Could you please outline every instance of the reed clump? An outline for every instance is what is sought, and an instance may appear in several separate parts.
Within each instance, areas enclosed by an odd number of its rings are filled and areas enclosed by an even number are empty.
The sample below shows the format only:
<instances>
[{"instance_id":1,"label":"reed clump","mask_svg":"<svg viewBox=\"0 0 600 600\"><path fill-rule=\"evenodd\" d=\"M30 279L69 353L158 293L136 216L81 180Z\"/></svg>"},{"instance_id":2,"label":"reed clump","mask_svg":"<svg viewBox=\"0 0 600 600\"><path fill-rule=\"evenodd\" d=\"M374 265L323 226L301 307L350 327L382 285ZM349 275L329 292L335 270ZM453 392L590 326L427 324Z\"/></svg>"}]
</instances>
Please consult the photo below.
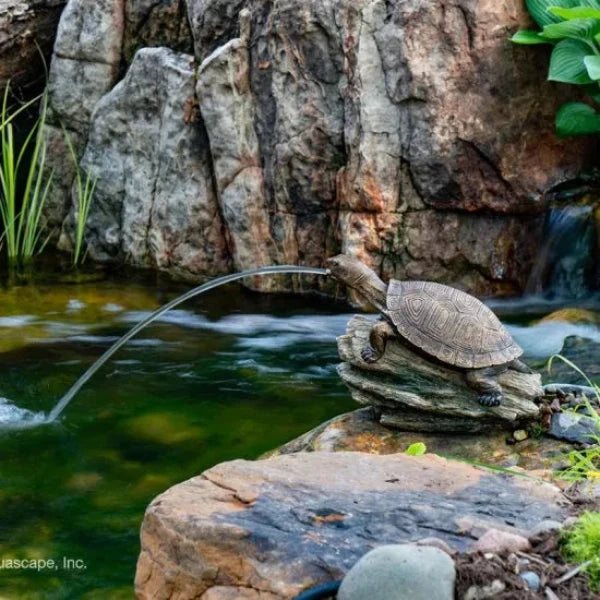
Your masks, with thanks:
<instances>
[{"instance_id":1,"label":"reed clump","mask_svg":"<svg viewBox=\"0 0 600 600\"><path fill-rule=\"evenodd\" d=\"M47 151L45 141L44 131L46 124L48 100L46 92L18 107L9 106L10 87L7 83L4 91L0 113L0 222L2 227L0 239L6 251L9 267L23 265L31 261L34 255L42 251L48 240L42 237L42 214L52 179L52 172L47 173L46 164ZM21 144L16 139L14 121L20 114L34 106L40 100L39 114L33 126Z\"/></svg>"}]
</instances>

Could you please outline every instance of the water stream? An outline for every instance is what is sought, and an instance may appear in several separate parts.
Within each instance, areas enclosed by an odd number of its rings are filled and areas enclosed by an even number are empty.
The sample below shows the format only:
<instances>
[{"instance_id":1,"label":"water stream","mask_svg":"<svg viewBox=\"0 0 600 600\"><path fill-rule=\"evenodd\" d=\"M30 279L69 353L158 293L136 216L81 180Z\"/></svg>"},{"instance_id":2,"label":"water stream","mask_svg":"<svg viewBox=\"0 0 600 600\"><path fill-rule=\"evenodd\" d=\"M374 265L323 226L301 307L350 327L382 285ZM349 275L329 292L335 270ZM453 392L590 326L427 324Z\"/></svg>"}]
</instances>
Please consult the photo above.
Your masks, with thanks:
<instances>
[{"instance_id":1,"label":"water stream","mask_svg":"<svg viewBox=\"0 0 600 600\"><path fill-rule=\"evenodd\" d=\"M111 346L74 384L55 406L49 414L46 422L51 423L57 419L80 390L89 380L118 350L143 329L170 310L194 297L226 284L248 277L272 274L303 274L324 275L328 273L327 269L286 265L279 265L247 270L217 278L190 290L166 304L141 321L126 334Z\"/></svg>"},{"instance_id":2,"label":"water stream","mask_svg":"<svg viewBox=\"0 0 600 600\"><path fill-rule=\"evenodd\" d=\"M545 241L538 255L527 284L525 292L526 296L542 297L550 300L579 299L588 298L591 293L594 266L593 261L596 238L593 207L589 206L568 206L552 209L548 212L545 229Z\"/></svg>"}]
</instances>

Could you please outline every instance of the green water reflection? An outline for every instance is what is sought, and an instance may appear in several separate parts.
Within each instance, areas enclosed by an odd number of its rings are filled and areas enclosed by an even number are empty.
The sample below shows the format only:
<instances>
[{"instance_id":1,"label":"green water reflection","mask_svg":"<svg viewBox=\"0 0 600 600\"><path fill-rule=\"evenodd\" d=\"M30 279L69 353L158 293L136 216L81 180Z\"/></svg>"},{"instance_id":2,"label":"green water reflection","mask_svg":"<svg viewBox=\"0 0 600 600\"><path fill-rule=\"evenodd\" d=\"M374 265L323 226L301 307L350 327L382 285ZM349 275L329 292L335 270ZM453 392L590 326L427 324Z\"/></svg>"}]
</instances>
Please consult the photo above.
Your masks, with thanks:
<instances>
[{"instance_id":1,"label":"green water reflection","mask_svg":"<svg viewBox=\"0 0 600 600\"><path fill-rule=\"evenodd\" d=\"M150 328L106 366L75 399L59 425L27 430L0 432L0 559L56 559L60 568L41 571L3 569L0 573L0 599L133 598L132 582L139 548L138 531L145 507L153 496L221 461L238 457L253 458L332 416L355 407L335 375L336 353L334 337L345 328L341 307L316 299L248 295L235 286L198 300ZM47 411L87 365L146 311L152 310L181 291L170 286L106 281L81 285L30 286L0 290L0 395L29 410ZM84 560L86 569L62 569L63 557Z\"/></svg>"}]
</instances>

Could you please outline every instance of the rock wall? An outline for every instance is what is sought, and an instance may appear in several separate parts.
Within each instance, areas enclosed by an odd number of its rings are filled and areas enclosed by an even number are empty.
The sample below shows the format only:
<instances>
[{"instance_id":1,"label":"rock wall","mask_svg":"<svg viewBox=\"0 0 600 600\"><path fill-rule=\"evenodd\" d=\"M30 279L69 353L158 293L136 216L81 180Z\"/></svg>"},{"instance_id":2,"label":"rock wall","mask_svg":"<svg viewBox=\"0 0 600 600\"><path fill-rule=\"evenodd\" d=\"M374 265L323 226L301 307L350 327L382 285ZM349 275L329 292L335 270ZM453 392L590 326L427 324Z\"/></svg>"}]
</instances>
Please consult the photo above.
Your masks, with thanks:
<instances>
[{"instance_id":1,"label":"rock wall","mask_svg":"<svg viewBox=\"0 0 600 600\"><path fill-rule=\"evenodd\" d=\"M61 123L70 131L85 168L98 178L98 193L92 208L87 235L91 256L162 269L191 279L269 263L322 264L325 257L339 251L354 253L385 276L425 278L451 283L480 294L512 292L521 289L539 241L544 191L576 174L593 154L590 140L557 141L553 131L554 112L573 90L546 83L547 51L511 46L510 33L529 23L522 1L468 0L168 0L159 4L145 0L70 0L62 18L49 81L54 128L50 129L56 179L46 217L49 228L62 231L58 246L69 250L73 216L70 187L74 168L61 149ZM294 286L291 280L257 283L270 290Z\"/></svg>"}]
</instances>

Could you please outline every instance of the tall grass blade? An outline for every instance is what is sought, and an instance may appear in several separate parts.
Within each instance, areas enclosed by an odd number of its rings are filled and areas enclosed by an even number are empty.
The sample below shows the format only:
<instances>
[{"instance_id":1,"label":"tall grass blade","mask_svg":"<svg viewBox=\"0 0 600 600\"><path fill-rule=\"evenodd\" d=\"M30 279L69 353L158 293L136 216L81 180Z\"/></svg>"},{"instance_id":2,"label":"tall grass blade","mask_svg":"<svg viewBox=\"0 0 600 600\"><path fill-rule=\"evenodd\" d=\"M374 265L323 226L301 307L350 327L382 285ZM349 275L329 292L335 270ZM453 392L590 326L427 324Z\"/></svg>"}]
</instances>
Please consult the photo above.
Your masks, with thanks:
<instances>
[{"instance_id":1,"label":"tall grass blade","mask_svg":"<svg viewBox=\"0 0 600 600\"><path fill-rule=\"evenodd\" d=\"M73 265L76 266L83 262L87 254L87 249L84 253L84 243L85 229L98 178L92 178L89 172L85 172L85 179L79 164L76 153L69 135L63 126L63 131L72 161L75 167L75 173L76 195L74 210L75 214L75 223L73 261Z\"/></svg>"},{"instance_id":2,"label":"tall grass blade","mask_svg":"<svg viewBox=\"0 0 600 600\"><path fill-rule=\"evenodd\" d=\"M47 114L47 92L14 110L8 104L10 89L9 84L5 88L0 111L0 219L2 227L2 234L0 238L5 244L9 267L21 265L31 260L34 255L42 249L40 243L40 227L44 204L46 200L52 175L44 183L45 174L46 150L44 144L44 131ZM40 112L36 121L18 149L12 121L21 113L42 97ZM19 181L24 181L23 189L20 189Z\"/></svg>"}]
</instances>

